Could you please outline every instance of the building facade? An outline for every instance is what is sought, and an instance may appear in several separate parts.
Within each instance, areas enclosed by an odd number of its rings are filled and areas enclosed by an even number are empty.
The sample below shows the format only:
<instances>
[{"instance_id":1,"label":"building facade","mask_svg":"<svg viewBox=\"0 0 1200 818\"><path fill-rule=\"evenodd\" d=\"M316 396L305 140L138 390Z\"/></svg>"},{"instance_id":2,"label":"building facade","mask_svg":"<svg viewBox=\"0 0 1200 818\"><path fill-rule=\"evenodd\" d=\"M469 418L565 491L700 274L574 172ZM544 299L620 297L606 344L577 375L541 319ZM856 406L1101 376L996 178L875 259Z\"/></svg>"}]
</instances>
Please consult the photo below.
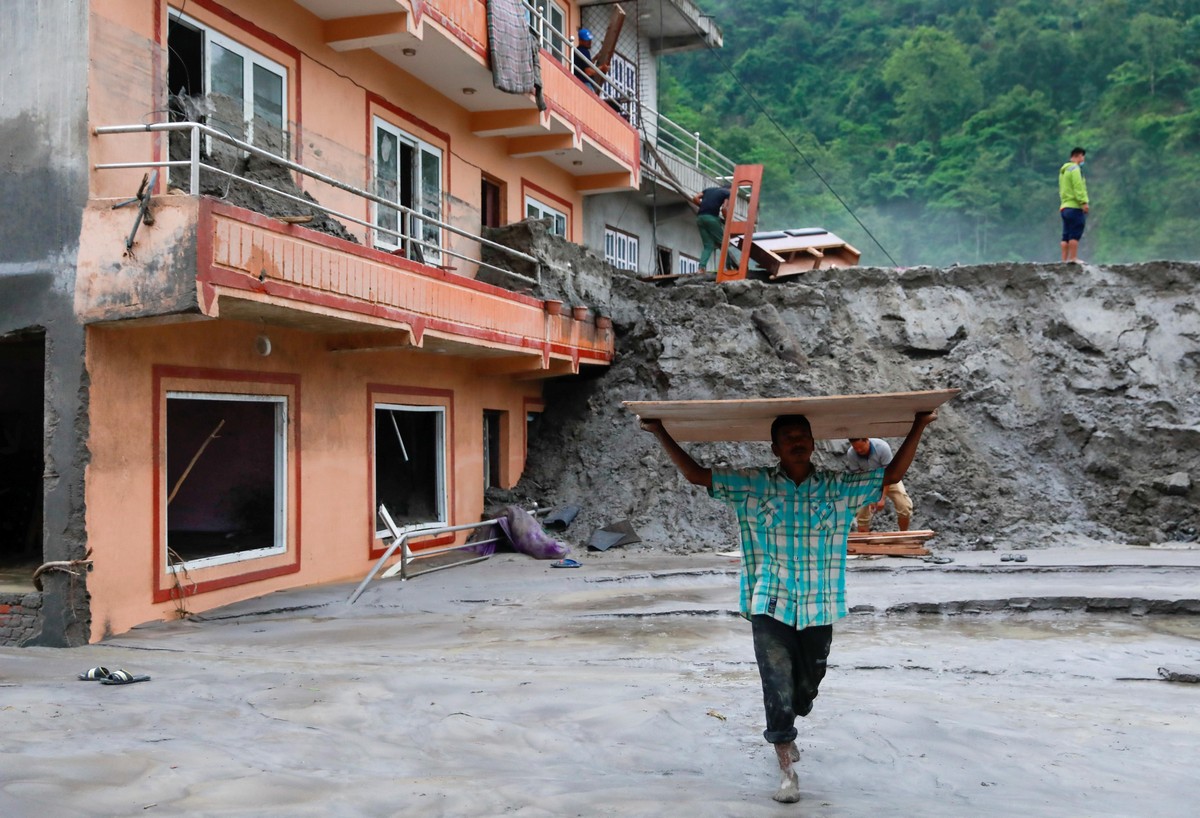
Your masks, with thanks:
<instances>
[{"instance_id":1,"label":"building facade","mask_svg":"<svg viewBox=\"0 0 1200 818\"><path fill-rule=\"evenodd\" d=\"M380 503L406 531L433 531L479 520L487 486L512 486L521 475L529 426L542 409L541 383L609 364L613 330L591 310L538 298L528 257L477 276L503 248L490 247L483 230L536 216L569 241L604 250L607 196L645 197L643 112L633 115L574 76L571 34L600 5L575 2L536 7L514 0L15 0L0 7L0 192L10 209L0 231L0 643L68 646L98 640L146 621L183 616L286 587L361 578L385 547ZM637 71L620 75L644 95L657 46L651 29L635 26ZM499 51L534 70L536 89L501 91L495 69ZM461 533L425 537L424 545L445 544Z\"/></svg>"}]
</instances>

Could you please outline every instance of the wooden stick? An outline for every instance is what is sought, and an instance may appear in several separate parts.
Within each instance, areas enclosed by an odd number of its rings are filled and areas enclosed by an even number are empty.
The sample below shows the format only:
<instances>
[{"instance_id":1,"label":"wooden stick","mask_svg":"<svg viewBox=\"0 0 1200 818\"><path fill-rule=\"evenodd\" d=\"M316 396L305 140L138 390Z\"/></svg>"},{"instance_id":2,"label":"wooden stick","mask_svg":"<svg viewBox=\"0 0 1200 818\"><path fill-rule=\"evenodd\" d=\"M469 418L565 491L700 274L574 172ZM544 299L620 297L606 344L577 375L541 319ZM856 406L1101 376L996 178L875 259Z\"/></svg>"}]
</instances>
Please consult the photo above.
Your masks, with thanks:
<instances>
[{"instance_id":1,"label":"wooden stick","mask_svg":"<svg viewBox=\"0 0 1200 818\"><path fill-rule=\"evenodd\" d=\"M211 433L200 446L184 471L176 482L166 501L168 505L172 502L184 481L187 477L207 446L218 437L218 433L225 423L223 418Z\"/></svg>"}]
</instances>

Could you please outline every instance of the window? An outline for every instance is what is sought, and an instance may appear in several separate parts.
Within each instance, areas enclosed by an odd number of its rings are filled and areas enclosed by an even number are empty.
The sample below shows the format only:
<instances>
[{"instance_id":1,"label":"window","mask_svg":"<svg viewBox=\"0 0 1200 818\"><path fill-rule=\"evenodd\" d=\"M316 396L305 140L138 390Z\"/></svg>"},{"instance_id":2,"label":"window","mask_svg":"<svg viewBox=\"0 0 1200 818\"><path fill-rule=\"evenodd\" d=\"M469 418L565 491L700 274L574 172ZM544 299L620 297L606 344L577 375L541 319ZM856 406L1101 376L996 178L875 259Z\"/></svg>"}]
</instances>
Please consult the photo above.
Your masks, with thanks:
<instances>
[{"instance_id":1,"label":"window","mask_svg":"<svg viewBox=\"0 0 1200 818\"><path fill-rule=\"evenodd\" d=\"M639 247L639 241L636 236L605 226L605 260L620 269L638 271Z\"/></svg>"},{"instance_id":2,"label":"window","mask_svg":"<svg viewBox=\"0 0 1200 818\"><path fill-rule=\"evenodd\" d=\"M698 259L680 253L678 263L678 274L683 275L687 275L694 274L699 272L699 264Z\"/></svg>"},{"instance_id":3,"label":"window","mask_svg":"<svg viewBox=\"0 0 1200 818\"><path fill-rule=\"evenodd\" d=\"M497 410L485 410L483 414L484 427L483 431L484 453L484 488L501 487L501 466L503 431L505 413Z\"/></svg>"},{"instance_id":4,"label":"window","mask_svg":"<svg viewBox=\"0 0 1200 818\"><path fill-rule=\"evenodd\" d=\"M167 563L174 571L219 565L286 552L287 546L287 398L282 396L168 392L166 404L166 497Z\"/></svg>"},{"instance_id":5,"label":"window","mask_svg":"<svg viewBox=\"0 0 1200 818\"><path fill-rule=\"evenodd\" d=\"M281 155L287 154L287 70L281 65L185 15L172 11L168 31L168 89L171 96L171 115L173 120L201 121L236 138ZM209 151L215 150L210 142Z\"/></svg>"},{"instance_id":6,"label":"window","mask_svg":"<svg viewBox=\"0 0 1200 818\"><path fill-rule=\"evenodd\" d=\"M565 32L567 16L563 6L555 0L526 0L537 9L540 17L535 16L526 4L525 9L525 16L535 40L541 48L546 49L562 64L567 61Z\"/></svg>"},{"instance_id":7,"label":"window","mask_svg":"<svg viewBox=\"0 0 1200 818\"><path fill-rule=\"evenodd\" d=\"M614 52L608 73L610 80L601 91L602 99L611 100L623 118L630 122L634 127L638 127L637 112L637 71L634 63Z\"/></svg>"},{"instance_id":8,"label":"window","mask_svg":"<svg viewBox=\"0 0 1200 818\"><path fill-rule=\"evenodd\" d=\"M375 118L374 162L376 195L410 209L402 211L375 204L375 224L380 229L375 231L375 246L393 252L398 251L410 259L433 265L440 264L442 196L442 150L401 131L383 120Z\"/></svg>"},{"instance_id":9,"label":"window","mask_svg":"<svg viewBox=\"0 0 1200 818\"><path fill-rule=\"evenodd\" d=\"M402 531L446 526L448 505L445 460L445 409L439 406L418 406L383 403L375 403L374 408L374 462L375 494L373 508L377 511L380 504L385 505L394 521ZM381 520L377 519L377 538L388 534Z\"/></svg>"},{"instance_id":10,"label":"window","mask_svg":"<svg viewBox=\"0 0 1200 818\"><path fill-rule=\"evenodd\" d=\"M655 272L656 275L669 275L672 271L671 267L672 257L672 251L669 247L661 246L657 246L657 260Z\"/></svg>"},{"instance_id":11,"label":"window","mask_svg":"<svg viewBox=\"0 0 1200 818\"><path fill-rule=\"evenodd\" d=\"M531 197L527 196L525 201L526 213L526 219L551 219L551 234L566 237L567 216L562 212L548 206Z\"/></svg>"}]
</instances>

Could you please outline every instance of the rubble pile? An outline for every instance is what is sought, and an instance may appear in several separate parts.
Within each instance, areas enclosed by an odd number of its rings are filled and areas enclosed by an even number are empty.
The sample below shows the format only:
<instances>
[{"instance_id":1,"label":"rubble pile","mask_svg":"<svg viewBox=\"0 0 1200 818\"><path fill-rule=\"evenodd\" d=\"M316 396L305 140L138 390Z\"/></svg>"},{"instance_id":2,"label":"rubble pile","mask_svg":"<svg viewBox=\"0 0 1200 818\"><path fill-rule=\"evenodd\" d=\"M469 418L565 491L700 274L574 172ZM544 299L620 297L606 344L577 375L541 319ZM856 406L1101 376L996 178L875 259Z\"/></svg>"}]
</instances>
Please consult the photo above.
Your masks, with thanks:
<instances>
[{"instance_id":1,"label":"rubble pile","mask_svg":"<svg viewBox=\"0 0 1200 818\"><path fill-rule=\"evenodd\" d=\"M621 405L622 400L711 399L849 394L957 387L962 390L928 431L905 483L916 504L913 527L935 529L937 547L976 548L1028 547L1089 539L1143 544L1196 540L1200 522L1195 454L1200 450L1200 316L1193 295L1200 290L1200 265L1173 261L1109 267L1019 264L901 270L856 268L815 271L782 283L748 281L717 285L709 278L687 278L659 287L612 271L605 302L589 306L613 317L618 349L613 366L592 379L562 379L546 384L546 412L531 437L527 470L512 495L548 504L577 503L583 508L565 539L582 545L594 528L627 518L644 540L640 547L682 552L731 547L737 540L733 515L682 479L654 441ZM767 444L685 444L706 465L743 466L773 461ZM846 441L822 441L817 462L835 469ZM894 525L888 510L876 527Z\"/></svg>"}]
</instances>

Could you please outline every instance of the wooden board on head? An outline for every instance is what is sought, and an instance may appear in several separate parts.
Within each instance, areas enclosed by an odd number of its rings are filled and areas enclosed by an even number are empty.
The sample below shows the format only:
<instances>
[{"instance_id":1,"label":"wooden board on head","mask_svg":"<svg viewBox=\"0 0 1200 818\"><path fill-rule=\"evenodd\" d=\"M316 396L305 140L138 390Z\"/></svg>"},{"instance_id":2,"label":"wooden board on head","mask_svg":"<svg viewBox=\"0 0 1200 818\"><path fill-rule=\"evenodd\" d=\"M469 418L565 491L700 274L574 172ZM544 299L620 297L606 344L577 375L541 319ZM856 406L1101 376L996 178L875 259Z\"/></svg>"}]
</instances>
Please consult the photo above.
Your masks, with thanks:
<instances>
[{"instance_id":1,"label":"wooden board on head","mask_svg":"<svg viewBox=\"0 0 1200 818\"><path fill-rule=\"evenodd\" d=\"M677 442L770 441L770 426L779 415L801 414L808 418L815 439L829 439L862 437L901 438L906 436L917 413L935 410L960 392L957 388L925 391L806 397L710 400L624 401L623 405L641 419L658 419Z\"/></svg>"}]
</instances>

